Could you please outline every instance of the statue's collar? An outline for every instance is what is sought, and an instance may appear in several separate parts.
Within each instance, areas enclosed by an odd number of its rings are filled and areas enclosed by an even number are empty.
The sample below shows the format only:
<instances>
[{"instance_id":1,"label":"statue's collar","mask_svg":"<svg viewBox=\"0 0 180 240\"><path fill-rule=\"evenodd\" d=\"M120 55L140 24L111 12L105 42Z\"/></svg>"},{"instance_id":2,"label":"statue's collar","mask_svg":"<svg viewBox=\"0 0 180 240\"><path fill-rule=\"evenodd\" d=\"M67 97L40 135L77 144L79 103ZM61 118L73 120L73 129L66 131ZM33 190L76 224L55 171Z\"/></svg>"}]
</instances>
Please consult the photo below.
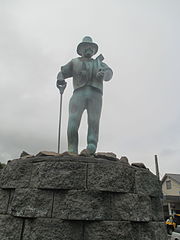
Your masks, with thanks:
<instances>
[{"instance_id":1,"label":"statue's collar","mask_svg":"<svg viewBox=\"0 0 180 240\"><path fill-rule=\"evenodd\" d=\"M95 59L91 58L81 57L78 58L82 61L93 61Z\"/></svg>"}]
</instances>

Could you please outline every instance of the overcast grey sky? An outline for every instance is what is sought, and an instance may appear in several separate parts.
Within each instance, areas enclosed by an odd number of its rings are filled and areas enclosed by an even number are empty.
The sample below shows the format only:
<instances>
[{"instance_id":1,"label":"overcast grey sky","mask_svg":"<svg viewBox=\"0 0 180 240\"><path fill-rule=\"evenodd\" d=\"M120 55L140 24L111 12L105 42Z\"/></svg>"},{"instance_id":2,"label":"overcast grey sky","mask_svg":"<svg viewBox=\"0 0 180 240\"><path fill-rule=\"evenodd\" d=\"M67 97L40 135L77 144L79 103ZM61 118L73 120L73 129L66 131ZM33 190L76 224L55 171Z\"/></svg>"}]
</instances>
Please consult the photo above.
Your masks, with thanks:
<instances>
[{"instance_id":1,"label":"overcast grey sky","mask_svg":"<svg viewBox=\"0 0 180 240\"><path fill-rule=\"evenodd\" d=\"M0 0L0 107L1 111L0 120L0 161L5 162L10 159L18 157L23 150L35 154L42 150L57 151L57 135L59 104L59 93L55 86L57 72L60 70L60 66L77 56L76 49L84 36L90 35L99 46L98 54L103 53L105 61L114 71L113 79L109 82L104 84L103 112L101 117L100 132L98 151L108 151L116 153L118 157L126 155L130 162L142 162L154 172L154 155L158 154L161 176L167 172L180 173L180 83L179 79L180 73L180 0L65 0ZM68 103L72 93L72 80L68 78L68 86L64 94L63 109L62 152L67 149L66 131L68 116ZM80 128L80 151L86 146L86 135L87 127L85 113Z\"/></svg>"}]
</instances>

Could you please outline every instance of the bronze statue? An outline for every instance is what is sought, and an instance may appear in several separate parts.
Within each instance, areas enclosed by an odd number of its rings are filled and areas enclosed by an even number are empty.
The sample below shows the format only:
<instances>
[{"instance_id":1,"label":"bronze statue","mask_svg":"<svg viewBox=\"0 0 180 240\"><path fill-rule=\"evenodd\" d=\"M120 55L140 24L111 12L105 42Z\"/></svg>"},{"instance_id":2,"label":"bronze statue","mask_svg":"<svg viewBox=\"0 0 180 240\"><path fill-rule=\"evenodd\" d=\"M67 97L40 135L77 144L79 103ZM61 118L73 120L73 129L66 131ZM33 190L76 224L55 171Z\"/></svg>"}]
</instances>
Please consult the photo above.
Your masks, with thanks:
<instances>
[{"instance_id":1,"label":"bronze statue","mask_svg":"<svg viewBox=\"0 0 180 240\"><path fill-rule=\"evenodd\" d=\"M101 112L102 103L103 87L103 81L109 81L112 77L113 73L111 69L103 61L103 56L101 55L95 59L91 57L96 54L98 50L98 45L92 41L92 37L86 36L81 43L77 46L77 53L81 56L71 60L70 62L65 65L61 67L61 71L58 73L57 80L57 87L66 87L65 79L72 77L73 79L73 83L74 91L69 104L69 117L67 134L68 136L68 152L73 153L78 153L78 131L80 124L81 118L84 110L87 110L88 122L87 148L80 152L81 155L89 156L95 153L97 146L98 139L99 133L99 123Z\"/></svg>"}]
</instances>

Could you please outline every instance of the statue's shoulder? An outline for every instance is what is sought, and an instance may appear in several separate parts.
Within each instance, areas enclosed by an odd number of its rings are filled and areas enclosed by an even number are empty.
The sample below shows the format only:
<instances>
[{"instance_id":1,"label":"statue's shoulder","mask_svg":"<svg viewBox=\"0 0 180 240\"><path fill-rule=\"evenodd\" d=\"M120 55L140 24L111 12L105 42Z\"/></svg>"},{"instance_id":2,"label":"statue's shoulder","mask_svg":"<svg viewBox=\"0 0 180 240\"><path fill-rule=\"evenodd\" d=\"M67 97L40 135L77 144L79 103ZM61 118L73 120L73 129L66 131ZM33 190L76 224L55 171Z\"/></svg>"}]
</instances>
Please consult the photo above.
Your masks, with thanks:
<instances>
[{"instance_id":1,"label":"statue's shoulder","mask_svg":"<svg viewBox=\"0 0 180 240\"><path fill-rule=\"evenodd\" d=\"M75 57L77 58L74 58L70 61L74 62L78 62L81 61L81 57Z\"/></svg>"},{"instance_id":2,"label":"statue's shoulder","mask_svg":"<svg viewBox=\"0 0 180 240\"><path fill-rule=\"evenodd\" d=\"M75 58L74 58L71 60L72 64L76 66L76 65L80 64L81 60L81 58L79 57Z\"/></svg>"}]
</instances>

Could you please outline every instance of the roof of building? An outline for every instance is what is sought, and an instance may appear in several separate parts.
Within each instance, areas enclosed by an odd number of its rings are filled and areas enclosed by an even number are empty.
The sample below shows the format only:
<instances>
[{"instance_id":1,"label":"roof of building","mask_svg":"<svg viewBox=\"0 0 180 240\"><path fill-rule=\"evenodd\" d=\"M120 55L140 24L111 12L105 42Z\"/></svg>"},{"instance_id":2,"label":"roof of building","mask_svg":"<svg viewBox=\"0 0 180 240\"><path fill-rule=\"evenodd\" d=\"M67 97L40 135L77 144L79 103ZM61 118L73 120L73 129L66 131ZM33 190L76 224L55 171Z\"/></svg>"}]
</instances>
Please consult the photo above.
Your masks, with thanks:
<instances>
[{"instance_id":1,"label":"roof of building","mask_svg":"<svg viewBox=\"0 0 180 240\"><path fill-rule=\"evenodd\" d=\"M161 182L163 183L167 177L171 178L172 179L180 184L180 174L176 174L166 173L162 179Z\"/></svg>"}]
</instances>

